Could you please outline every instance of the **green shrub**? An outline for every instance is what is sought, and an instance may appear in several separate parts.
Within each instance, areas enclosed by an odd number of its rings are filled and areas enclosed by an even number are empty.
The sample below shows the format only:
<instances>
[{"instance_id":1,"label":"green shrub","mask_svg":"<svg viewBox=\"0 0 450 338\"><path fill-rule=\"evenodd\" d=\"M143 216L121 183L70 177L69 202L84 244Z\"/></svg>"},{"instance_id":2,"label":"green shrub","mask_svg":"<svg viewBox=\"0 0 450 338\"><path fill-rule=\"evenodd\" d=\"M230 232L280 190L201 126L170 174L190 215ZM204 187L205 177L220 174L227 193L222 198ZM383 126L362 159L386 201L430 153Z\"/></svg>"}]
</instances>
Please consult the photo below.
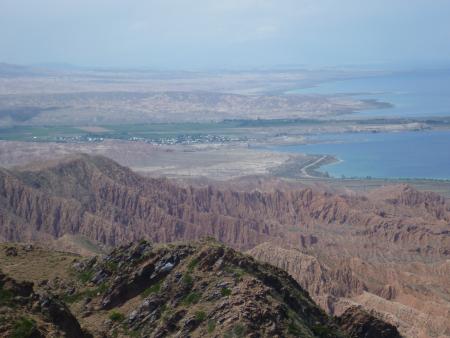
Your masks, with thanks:
<instances>
[{"instance_id":1,"label":"green shrub","mask_svg":"<svg viewBox=\"0 0 450 338\"><path fill-rule=\"evenodd\" d=\"M221 291L221 295L224 297L229 296L231 294L231 290L225 287L226 288L222 288Z\"/></svg>"},{"instance_id":2,"label":"green shrub","mask_svg":"<svg viewBox=\"0 0 450 338\"><path fill-rule=\"evenodd\" d=\"M200 310L195 313L195 319L201 322L205 320L206 318L206 314L205 312Z\"/></svg>"},{"instance_id":3,"label":"green shrub","mask_svg":"<svg viewBox=\"0 0 450 338\"><path fill-rule=\"evenodd\" d=\"M201 296L198 292L191 292L184 298L183 302L185 305L189 305L197 303L200 300Z\"/></svg>"},{"instance_id":4,"label":"green shrub","mask_svg":"<svg viewBox=\"0 0 450 338\"><path fill-rule=\"evenodd\" d=\"M121 313L116 311L112 311L109 316L109 319L115 322L122 322L125 318L125 316Z\"/></svg>"},{"instance_id":5,"label":"green shrub","mask_svg":"<svg viewBox=\"0 0 450 338\"><path fill-rule=\"evenodd\" d=\"M31 336L35 330L36 328L36 324L34 320L28 318L22 317L14 323L13 328L11 335L11 338L26 338Z\"/></svg>"}]
</instances>

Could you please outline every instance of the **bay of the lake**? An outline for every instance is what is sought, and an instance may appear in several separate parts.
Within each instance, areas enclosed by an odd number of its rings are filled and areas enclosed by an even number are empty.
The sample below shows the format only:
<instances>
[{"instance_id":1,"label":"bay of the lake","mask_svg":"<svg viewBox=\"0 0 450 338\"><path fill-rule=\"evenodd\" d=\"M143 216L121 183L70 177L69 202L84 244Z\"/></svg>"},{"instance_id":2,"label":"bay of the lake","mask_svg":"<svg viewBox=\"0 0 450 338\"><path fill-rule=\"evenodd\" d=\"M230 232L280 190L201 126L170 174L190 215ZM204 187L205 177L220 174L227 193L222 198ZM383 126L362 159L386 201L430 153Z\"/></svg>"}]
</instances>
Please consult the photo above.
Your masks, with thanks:
<instances>
[{"instance_id":1,"label":"bay of the lake","mask_svg":"<svg viewBox=\"0 0 450 338\"><path fill-rule=\"evenodd\" d=\"M313 154L328 154L334 156L341 161L320 168L321 171L327 172L334 177L346 177L405 178L450 179L450 131L422 131L418 132L372 133L360 133L330 134L313 137L310 144L279 146L272 148L278 151L287 152Z\"/></svg>"}]
</instances>

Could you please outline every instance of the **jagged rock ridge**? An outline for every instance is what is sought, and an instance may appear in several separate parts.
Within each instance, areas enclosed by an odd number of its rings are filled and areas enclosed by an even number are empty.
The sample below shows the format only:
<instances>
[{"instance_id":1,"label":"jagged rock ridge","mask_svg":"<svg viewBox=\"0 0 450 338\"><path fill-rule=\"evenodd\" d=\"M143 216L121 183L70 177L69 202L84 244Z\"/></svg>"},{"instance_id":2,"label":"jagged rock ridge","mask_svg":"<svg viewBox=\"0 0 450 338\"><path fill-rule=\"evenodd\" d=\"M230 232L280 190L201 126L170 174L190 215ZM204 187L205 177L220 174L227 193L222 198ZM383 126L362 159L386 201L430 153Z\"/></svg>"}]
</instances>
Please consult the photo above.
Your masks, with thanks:
<instances>
[{"instance_id":1,"label":"jagged rock ridge","mask_svg":"<svg viewBox=\"0 0 450 338\"><path fill-rule=\"evenodd\" d=\"M380 337L394 337L395 329L379 320L367 321L368 315L361 316L352 312L353 317L331 318L316 305L306 292L284 271L267 264L258 262L250 256L238 252L211 239L206 239L200 242L154 245L144 241L119 247L103 257L97 256L85 259L76 259L73 255L59 256L68 258L65 278L55 277L51 280L43 279L38 282L38 291L33 291L33 284L29 282L19 282L0 273L0 332L2 336L27 338L36 337L220 337L348 337L344 331L351 333L353 337L365 337L365 332L378 332ZM22 254L30 257L35 254L55 258L55 253L41 249L10 247L16 249L17 256L10 256L6 259L18 260ZM33 276L39 280L47 274L38 274Z\"/></svg>"},{"instance_id":2,"label":"jagged rock ridge","mask_svg":"<svg viewBox=\"0 0 450 338\"><path fill-rule=\"evenodd\" d=\"M99 333L103 332L108 336L115 332L126 336L126 332L133 332L138 336L165 337L200 337L207 336L220 337L224 335L253 336L292 337L296 336L311 337L322 335L317 332L326 332L328 337L337 337L342 336L337 326L323 311L319 309L305 291L285 272L266 264L258 263L249 256L237 252L214 241L210 240L198 243L169 245L154 247L144 241L133 246L129 245L118 248L102 259L93 259L76 263L74 267L79 273L89 275L89 282L104 291L85 303L82 316L88 321L90 316L103 311L119 313L120 320L107 320L97 327L91 327Z\"/></svg>"},{"instance_id":3,"label":"jagged rock ridge","mask_svg":"<svg viewBox=\"0 0 450 338\"><path fill-rule=\"evenodd\" d=\"M392 198L370 200L365 197L353 197L319 193L309 189L266 192L255 191L243 192L207 188L181 187L165 179L146 179L105 158L82 155L35 170L0 171L0 235L5 240L25 240L43 237L60 237L66 234L80 234L104 244L115 245L145 237L157 242L192 239L210 235L237 248L248 249L268 240L288 241L296 246L312 246L319 240L325 240L323 230L336 230L331 225L345 225L349 236L356 237L361 243L381 240L401 246L401 251L416 250L420 255L449 256L449 239L450 205L438 195L413 192L405 188L400 195Z\"/></svg>"}]
</instances>

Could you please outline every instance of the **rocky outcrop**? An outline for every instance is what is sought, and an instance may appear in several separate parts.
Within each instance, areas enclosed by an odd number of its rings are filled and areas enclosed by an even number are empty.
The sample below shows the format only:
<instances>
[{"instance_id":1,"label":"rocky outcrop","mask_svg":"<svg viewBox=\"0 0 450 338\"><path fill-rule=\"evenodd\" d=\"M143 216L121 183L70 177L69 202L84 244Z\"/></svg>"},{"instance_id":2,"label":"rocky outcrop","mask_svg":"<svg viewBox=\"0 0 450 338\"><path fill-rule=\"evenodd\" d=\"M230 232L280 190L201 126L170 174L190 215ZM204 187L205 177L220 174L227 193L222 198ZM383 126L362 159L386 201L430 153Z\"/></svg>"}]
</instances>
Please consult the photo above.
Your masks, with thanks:
<instances>
[{"instance_id":1,"label":"rocky outcrop","mask_svg":"<svg viewBox=\"0 0 450 338\"><path fill-rule=\"evenodd\" d=\"M360 307L349 307L341 316L337 318L337 322L345 333L351 338L378 338L382 337L387 338L401 338L401 337L396 327L380 320L374 317Z\"/></svg>"},{"instance_id":2,"label":"rocky outcrop","mask_svg":"<svg viewBox=\"0 0 450 338\"><path fill-rule=\"evenodd\" d=\"M65 304L53 296L33 293L33 284L29 282L20 282L8 277L0 272L0 335L3 337L23 337L25 338L44 337L88 338L92 336L82 330L77 320L72 314Z\"/></svg>"},{"instance_id":3,"label":"rocky outcrop","mask_svg":"<svg viewBox=\"0 0 450 338\"><path fill-rule=\"evenodd\" d=\"M284 271L267 264L259 263L249 256L237 252L213 240L206 240L196 243L161 246L153 246L144 241L137 244L120 247L105 257L74 263L76 273L89 277L79 295L89 295L89 299L79 297L76 301L84 306L83 321L92 323L90 316L97 318L96 324L91 324L90 330L98 335L111 336L114 331L121 336L129 335L156 337L211 337L234 336L261 337L342 337L338 327L312 300L306 292ZM105 313L110 315L102 322L98 321L99 313ZM101 290L96 293L87 292L92 289Z\"/></svg>"}]
</instances>

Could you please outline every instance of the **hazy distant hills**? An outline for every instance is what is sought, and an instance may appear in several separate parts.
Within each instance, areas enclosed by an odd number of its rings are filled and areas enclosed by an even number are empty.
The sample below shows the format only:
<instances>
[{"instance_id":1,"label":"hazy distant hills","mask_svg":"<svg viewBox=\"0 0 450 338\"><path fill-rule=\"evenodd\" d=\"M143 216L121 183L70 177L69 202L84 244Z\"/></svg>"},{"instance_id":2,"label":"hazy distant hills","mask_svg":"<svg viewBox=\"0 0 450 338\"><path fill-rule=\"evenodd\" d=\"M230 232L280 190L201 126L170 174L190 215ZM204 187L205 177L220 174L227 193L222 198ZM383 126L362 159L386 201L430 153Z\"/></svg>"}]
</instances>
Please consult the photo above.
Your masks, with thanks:
<instances>
[{"instance_id":1,"label":"hazy distant hills","mask_svg":"<svg viewBox=\"0 0 450 338\"><path fill-rule=\"evenodd\" d=\"M21 65L5 63L0 63L0 77L10 77L37 76L42 76L53 75L57 74L61 72L66 72L71 71L80 70L83 68L72 65L61 63L51 63L28 65Z\"/></svg>"},{"instance_id":2,"label":"hazy distant hills","mask_svg":"<svg viewBox=\"0 0 450 338\"><path fill-rule=\"evenodd\" d=\"M0 77L8 77L29 76L43 75L47 72L45 70L33 67L4 63L0 63Z\"/></svg>"}]
</instances>

